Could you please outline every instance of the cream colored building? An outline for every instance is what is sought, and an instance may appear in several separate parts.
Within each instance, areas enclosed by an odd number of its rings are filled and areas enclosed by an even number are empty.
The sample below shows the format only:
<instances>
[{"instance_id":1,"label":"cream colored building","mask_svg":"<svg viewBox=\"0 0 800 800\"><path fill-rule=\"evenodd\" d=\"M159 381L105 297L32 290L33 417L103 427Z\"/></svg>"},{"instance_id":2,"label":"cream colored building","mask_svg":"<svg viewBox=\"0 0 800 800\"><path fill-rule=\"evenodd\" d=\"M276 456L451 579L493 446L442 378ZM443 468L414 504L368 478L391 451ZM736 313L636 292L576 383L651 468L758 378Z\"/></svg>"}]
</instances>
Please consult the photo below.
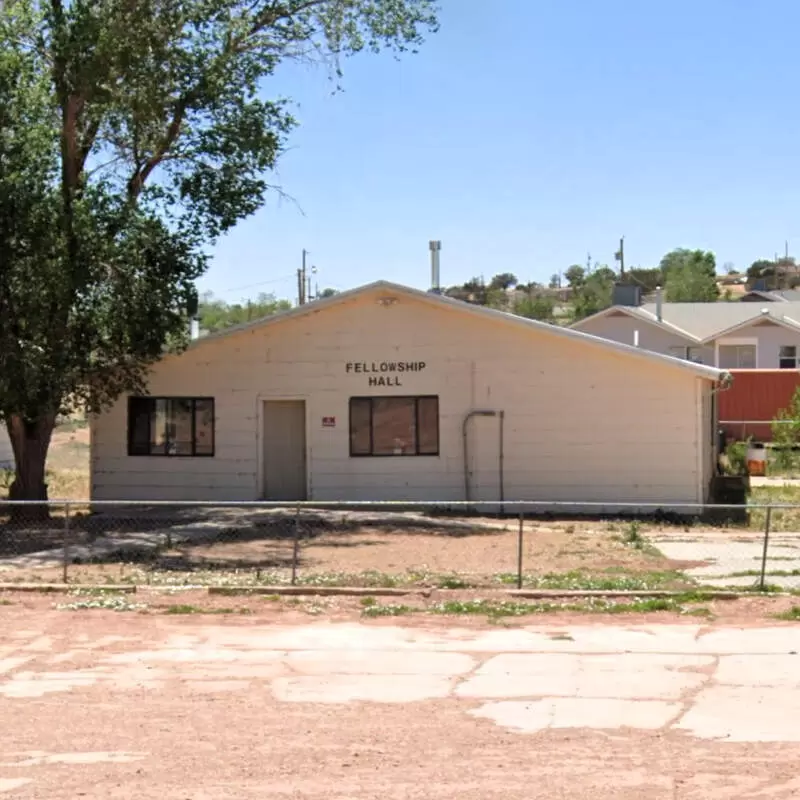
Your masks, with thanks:
<instances>
[{"instance_id":1,"label":"cream colored building","mask_svg":"<svg viewBox=\"0 0 800 800\"><path fill-rule=\"evenodd\" d=\"M92 421L92 490L94 500L431 500L655 502L671 507L707 501L715 463L714 391L724 374L718 370L390 283L379 282L193 342L183 354L167 356L152 369L148 398L122 398L111 410Z\"/></svg>"}]
</instances>

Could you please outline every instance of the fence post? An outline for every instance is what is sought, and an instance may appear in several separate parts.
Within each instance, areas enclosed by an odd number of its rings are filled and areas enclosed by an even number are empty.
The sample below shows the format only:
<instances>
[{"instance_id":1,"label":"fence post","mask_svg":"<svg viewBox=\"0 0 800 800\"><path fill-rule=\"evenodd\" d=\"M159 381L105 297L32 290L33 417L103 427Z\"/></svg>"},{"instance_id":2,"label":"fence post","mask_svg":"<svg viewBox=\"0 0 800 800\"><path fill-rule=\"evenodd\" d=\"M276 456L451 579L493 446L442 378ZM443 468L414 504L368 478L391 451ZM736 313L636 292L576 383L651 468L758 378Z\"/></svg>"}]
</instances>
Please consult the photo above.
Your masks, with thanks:
<instances>
[{"instance_id":1,"label":"fence post","mask_svg":"<svg viewBox=\"0 0 800 800\"><path fill-rule=\"evenodd\" d=\"M764 591L766 586L766 575L768 552L770 528L771 524L771 516L772 508L769 504L766 509L762 559L759 584L760 591Z\"/></svg>"},{"instance_id":2,"label":"fence post","mask_svg":"<svg viewBox=\"0 0 800 800\"><path fill-rule=\"evenodd\" d=\"M301 508L299 504L297 506L294 530L293 551L292 558L291 581L292 587L296 584L299 553L300 525L300 520Z\"/></svg>"},{"instance_id":3,"label":"fence post","mask_svg":"<svg viewBox=\"0 0 800 800\"><path fill-rule=\"evenodd\" d=\"M524 513L520 512L519 517L518 540L517 557L517 589L521 589L523 584L523 543L524 539L523 535Z\"/></svg>"},{"instance_id":4,"label":"fence post","mask_svg":"<svg viewBox=\"0 0 800 800\"><path fill-rule=\"evenodd\" d=\"M70 526L70 506L68 500L65 504L63 539L62 573L62 581L64 584L68 583L69 546Z\"/></svg>"}]
</instances>

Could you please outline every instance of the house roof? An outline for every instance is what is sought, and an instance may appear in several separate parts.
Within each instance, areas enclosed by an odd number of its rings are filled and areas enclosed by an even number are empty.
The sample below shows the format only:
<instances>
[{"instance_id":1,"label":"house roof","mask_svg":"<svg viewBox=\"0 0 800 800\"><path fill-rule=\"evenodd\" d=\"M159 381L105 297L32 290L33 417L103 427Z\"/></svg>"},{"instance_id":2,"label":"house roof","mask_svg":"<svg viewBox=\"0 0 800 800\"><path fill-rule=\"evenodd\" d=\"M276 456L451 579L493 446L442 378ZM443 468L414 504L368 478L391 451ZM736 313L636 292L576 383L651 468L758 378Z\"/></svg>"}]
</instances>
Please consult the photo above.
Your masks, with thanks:
<instances>
[{"instance_id":1,"label":"house roof","mask_svg":"<svg viewBox=\"0 0 800 800\"><path fill-rule=\"evenodd\" d=\"M574 324L573 328L579 330L590 320L620 312L680 335L690 341L700 344L705 343L761 320L767 319L779 325L800 332L800 302L782 301L762 306L756 303L727 302L707 303L663 303L660 321L657 315L657 304L648 303L638 307L613 306Z\"/></svg>"},{"instance_id":2,"label":"house roof","mask_svg":"<svg viewBox=\"0 0 800 800\"><path fill-rule=\"evenodd\" d=\"M721 380L727 373L723 370L671 357L629 345L612 341L569 328L529 319L506 312L468 303L439 294L420 290L386 281L378 281L256 320L222 330L192 341L190 348L203 347L220 339L236 335L242 332L281 324L289 320L320 313L363 295L381 291L408 296L440 308L446 308L524 328L538 330L554 337L580 342L595 348L690 372L711 380Z\"/></svg>"},{"instance_id":3,"label":"house roof","mask_svg":"<svg viewBox=\"0 0 800 800\"><path fill-rule=\"evenodd\" d=\"M764 299L769 302L800 302L800 290L788 289L790 290L758 290L754 289L747 292L745 296L755 295Z\"/></svg>"},{"instance_id":4,"label":"house roof","mask_svg":"<svg viewBox=\"0 0 800 800\"><path fill-rule=\"evenodd\" d=\"M777 322L784 322L800 331L800 325L794 320L800 320L800 303L785 302L767 307L767 314L757 303L725 302L716 303L663 303L662 308L662 320L690 334L701 342L709 341L731 330L768 317ZM656 304L649 304L641 307L643 311L654 317L656 316Z\"/></svg>"}]
</instances>

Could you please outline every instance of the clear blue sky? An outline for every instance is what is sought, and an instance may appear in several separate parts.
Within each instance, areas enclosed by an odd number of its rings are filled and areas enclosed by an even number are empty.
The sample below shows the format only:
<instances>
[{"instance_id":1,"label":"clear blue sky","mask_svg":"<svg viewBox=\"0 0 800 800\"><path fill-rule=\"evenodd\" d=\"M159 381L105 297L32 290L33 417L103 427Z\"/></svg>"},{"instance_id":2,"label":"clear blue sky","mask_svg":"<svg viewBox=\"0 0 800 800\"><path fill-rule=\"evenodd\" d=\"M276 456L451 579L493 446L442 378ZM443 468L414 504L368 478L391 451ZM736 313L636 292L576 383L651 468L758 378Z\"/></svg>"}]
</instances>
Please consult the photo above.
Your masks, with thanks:
<instances>
[{"instance_id":1,"label":"clear blue sky","mask_svg":"<svg viewBox=\"0 0 800 800\"><path fill-rule=\"evenodd\" d=\"M720 266L730 260L740 267L783 250L784 240L800 256L800 85L797 58L800 6L796 0L672 0L668 3L636 0L444 0L440 32L427 40L420 53L395 61L390 54L361 56L345 63L344 92L333 96L324 70L291 66L273 78L268 93L292 97L300 124L274 178L300 205L272 198L258 214L241 225L216 246L212 268L200 284L231 302L264 291L294 299L301 248L308 248L320 285L343 289L383 278L427 289L429 281L428 239L442 239L442 280L446 285L510 270L524 280L543 280L588 256L611 265L619 236L625 235L627 264L650 266L674 246L712 249Z\"/></svg>"}]
</instances>

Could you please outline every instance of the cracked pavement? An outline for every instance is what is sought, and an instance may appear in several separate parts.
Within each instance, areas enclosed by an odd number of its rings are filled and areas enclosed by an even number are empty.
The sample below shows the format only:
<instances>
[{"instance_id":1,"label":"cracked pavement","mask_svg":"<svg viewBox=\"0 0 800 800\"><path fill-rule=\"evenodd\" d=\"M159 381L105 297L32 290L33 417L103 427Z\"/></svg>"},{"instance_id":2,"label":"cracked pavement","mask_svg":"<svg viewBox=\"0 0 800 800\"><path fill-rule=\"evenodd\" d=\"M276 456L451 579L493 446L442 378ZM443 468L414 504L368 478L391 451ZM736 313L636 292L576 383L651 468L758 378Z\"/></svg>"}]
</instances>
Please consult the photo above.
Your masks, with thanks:
<instances>
[{"instance_id":1,"label":"cracked pavement","mask_svg":"<svg viewBox=\"0 0 800 800\"><path fill-rule=\"evenodd\" d=\"M73 797L51 788L44 795L40 776L60 770L124 770L163 759L158 736L142 730L132 737L129 727L141 706L173 709L161 732L188 724L198 736L209 723L218 734L243 735L236 722L259 709L283 735L299 713L306 738L313 737L312 719L348 718L355 729L381 718L425 717L425 723L398 722L398 730L417 730L419 736L438 714L438 747L457 729L478 743L502 737L510 752L519 747L547 748L558 736L653 737L687 748L749 745L792 746L799 742L800 627L724 628L663 624L628 626L606 624L477 629L322 622L294 625L158 619L104 613L61 616L63 622L6 629L0 640L0 711L4 719L33 720L43 713L69 728L94 717L94 735L56 736L59 747L51 748L53 732L29 731L22 742L0 744L0 797ZM690 791L680 795L675 777L665 798L757 796L756 791L772 786L766 797L791 797L800 787L796 778L750 785L745 795L720 793L721 784ZM742 763L737 792L754 776ZM197 791L179 797L229 797L226 793ZM656 793L606 794L615 797L663 797ZM173 797L163 791L141 792L137 796ZM382 796L350 790L341 797ZM317 797L309 786L292 797ZM374 733L366 738L373 743L389 733ZM798 747L790 747L790 762L796 763ZM231 797L250 797L242 786ZM634 786L648 786L646 774Z\"/></svg>"}]
</instances>

